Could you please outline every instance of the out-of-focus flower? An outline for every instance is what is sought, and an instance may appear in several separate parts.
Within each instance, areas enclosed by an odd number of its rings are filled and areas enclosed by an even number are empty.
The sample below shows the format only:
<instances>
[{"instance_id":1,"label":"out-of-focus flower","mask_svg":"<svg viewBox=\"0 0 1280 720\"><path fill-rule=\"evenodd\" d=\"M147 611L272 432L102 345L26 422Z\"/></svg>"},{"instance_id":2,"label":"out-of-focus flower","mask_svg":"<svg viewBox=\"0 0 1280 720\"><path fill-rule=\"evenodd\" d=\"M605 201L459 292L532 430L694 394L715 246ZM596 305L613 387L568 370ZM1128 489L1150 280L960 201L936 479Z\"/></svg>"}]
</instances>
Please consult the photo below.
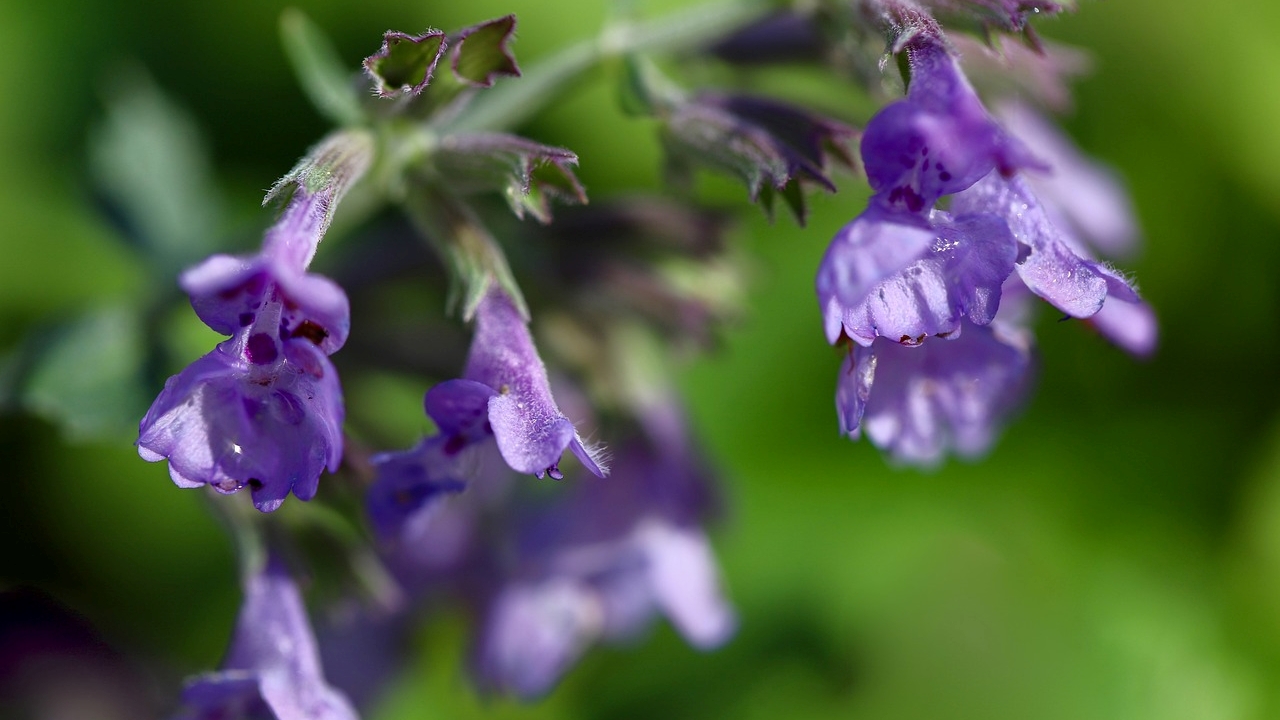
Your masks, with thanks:
<instances>
[{"instance_id":1,"label":"out-of-focus flower","mask_svg":"<svg viewBox=\"0 0 1280 720\"><path fill-rule=\"evenodd\" d=\"M342 455L343 404L337 373L327 357L344 345L349 329L349 307L345 293L333 282L306 272L341 195L367 165L369 149L365 136L341 134L321 145L271 192L296 184L293 195L278 221L266 234L261 252L248 258L217 255L183 274L181 281L198 316L214 330L232 337L170 379L140 423L137 451L147 461L169 460L170 476L179 487L211 486L227 494L250 486L255 506L265 512L276 510L291 491L303 500L313 498L321 469L336 470Z\"/></svg>"},{"instance_id":2,"label":"out-of-focus flower","mask_svg":"<svg viewBox=\"0 0 1280 720\"><path fill-rule=\"evenodd\" d=\"M186 712L178 717L182 720L264 719L285 720L357 720L357 713L345 697L325 682L314 637L299 590L278 562L270 561L265 568L247 580L243 603L229 651L219 671L191 678L182 694Z\"/></svg>"},{"instance_id":3,"label":"out-of-focus flower","mask_svg":"<svg viewBox=\"0 0 1280 720\"><path fill-rule=\"evenodd\" d=\"M426 412L439 428L438 434L423 439L416 448L402 452L382 453L371 458L378 471L377 481L369 488L366 500L369 517L378 536L385 542L392 543L397 540L403 526L435 501L449 494L461 492L476 471L478 445L494 436L487 417L489 400L494 392L487 386L471 380L455 380L436 385L426 395L424 402Z\"/></svg>"},{"instance_id":4,"label":"out-of-focus flower","mask_svg":"<svg viewBox=\"0 0 1280 720\"><path fill-rule=\"evenodd\" d=\"M154 716L155 712L145 677L128 657L105 641L89 622L41 591L24 587L8 587L0 591L0 710L5 717L26 720L64 720L82 718L101 720L132 720Z\"/></svg>"},{"instance_id":5,"label":"out-of-focus flower","mask_svg":"<svg viewBox=\"0 0 1280 720\"><path fill-rule=\"evenodd\" d=\"M593 642L629 639L644 630L658 613L665 614L689 643L705 650L727 641L736 627L735 615L724 598L712 549L700 526L711 508L709 480L686 444L681 423L673 432L646 430L647 437L629 437L617 455L613 473L607 480L580 482L569 489L569 496L538 510L522 512L515 542L516 563L490 581L482 627L476 641L475 667L482 686L531 698L545 693Z\"/></svg>"}]
</instances>

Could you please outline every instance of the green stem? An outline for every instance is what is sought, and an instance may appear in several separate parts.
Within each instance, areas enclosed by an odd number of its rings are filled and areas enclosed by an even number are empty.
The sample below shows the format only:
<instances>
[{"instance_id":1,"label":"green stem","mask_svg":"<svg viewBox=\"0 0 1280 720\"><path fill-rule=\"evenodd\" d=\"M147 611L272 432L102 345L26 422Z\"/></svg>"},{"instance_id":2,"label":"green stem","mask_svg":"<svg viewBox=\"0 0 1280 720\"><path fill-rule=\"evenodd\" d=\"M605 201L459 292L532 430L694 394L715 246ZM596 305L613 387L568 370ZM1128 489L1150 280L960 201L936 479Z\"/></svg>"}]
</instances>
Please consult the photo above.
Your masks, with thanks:
<instances>
[{"instance_id":1,"label":"green stem","mask_svg":"<svg viewBox=\"0 0 1280 720\"><path fill-rule=\"evenodd\" d=\"M459 309L463 320L470 320L487 291L495 283L504 289L526 320L529 315L523 296L514 278L502 249L467 203L441 189L423 185L407 195L402 202L409 217L436 252L449 263L453 280L449 303L452 309Z\"/></svg>"},{"instance_id":2,"label":"green stem","mask_svg":"<svg viewBox=\"0 0 1280 720\"><path fill-rule=\"evenodd\" d=\"M517 126L536 114L559 94L561 89L601 62L636 52L675 52L696 48L755 19L771 6L762 0L733 0L699 6L647 22L620 22L607 25L598 37L576 43L534 65L517 80L505 82L476 96L463 112L451 119L444 130L495 131Z\"/></svg>"}]
</instances>

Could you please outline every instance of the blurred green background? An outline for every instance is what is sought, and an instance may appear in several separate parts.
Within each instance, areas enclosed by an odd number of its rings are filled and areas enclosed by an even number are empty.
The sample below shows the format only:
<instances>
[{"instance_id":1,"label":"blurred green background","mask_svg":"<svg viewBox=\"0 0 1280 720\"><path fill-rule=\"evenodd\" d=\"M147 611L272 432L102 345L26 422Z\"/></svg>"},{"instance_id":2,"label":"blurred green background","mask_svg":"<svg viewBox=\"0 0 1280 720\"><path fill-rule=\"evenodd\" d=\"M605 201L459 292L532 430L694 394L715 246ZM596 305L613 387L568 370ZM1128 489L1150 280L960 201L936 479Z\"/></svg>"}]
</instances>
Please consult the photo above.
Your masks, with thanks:
<instances>
[{"instance_id":1,"label":"blurred green background","mask_svg":"<svg viewBox=\"0 0 1280 720\"><path fill-rule=\"evenodd\" d=\"M1039 390L987 459L924 472L891 468L868 443L838 437L832 398L839 356L823 342L811 282L829 236L859 210L866 192L859 178L843 177L839 195L815 197L808 229L746 209L738 240L756 256L749 311L715 354L690 363L682 374L698 432L725 473L729 511L714 535L742 629L728 646L707 656L688 649L665 624L635 648L596 650L541 704L476 699L458 662L465 642L455 618L422 630L420 660L402 672L369 718L550 717L730 717L1227 719L1280 717L1280 323L1280 6L1268 0L1173 4L1159 0L1083 1L1079 13L1038 23L1043 36L1088 47L1095 71L1076 85L1076 111L1063 122L1083 147L1122 170L1133 192L1146 239L1142 254L1127 264L1162 320L1162 347L1151 362L1135 362L1075 324L1041 317ZM92 199L87 142L121 73L141 66L204 133L227 212L249 240L269 219L257 206L262 193L326 128L296 85L277 38L281 0L164 3L139 0L0 2L0 358L36 325L135 296L148 281ZM172 693L183 675L216 666L239 600L231 547L198 496L172 487L162 466L139 461L127 434L115 442L75 442L45 419L12 411L0 419L4 497L0 505L0 584L37 584L92 622L109 642L141 660L161 694ZM329 33L351 68L376 48L385 29L453 28L512 11L520 17L517 55L526 66L564 41L594 33L606 15L597 1L347 2L293 2ZM652 124L622 117L606 75L596 72L572 98L537 119L526 134L579 152L582 178L593 196L657 181L660 164ZM808 75L803 83L772 82L837 114L846 91L824 92ZM743 193L711 184L708 197L735 198ZM189 312L164 328L199 326ZM845 120L863 121L865 107L848 107ZM643 3L655 12L680 3Z\"/></svg>"}]
</instances>

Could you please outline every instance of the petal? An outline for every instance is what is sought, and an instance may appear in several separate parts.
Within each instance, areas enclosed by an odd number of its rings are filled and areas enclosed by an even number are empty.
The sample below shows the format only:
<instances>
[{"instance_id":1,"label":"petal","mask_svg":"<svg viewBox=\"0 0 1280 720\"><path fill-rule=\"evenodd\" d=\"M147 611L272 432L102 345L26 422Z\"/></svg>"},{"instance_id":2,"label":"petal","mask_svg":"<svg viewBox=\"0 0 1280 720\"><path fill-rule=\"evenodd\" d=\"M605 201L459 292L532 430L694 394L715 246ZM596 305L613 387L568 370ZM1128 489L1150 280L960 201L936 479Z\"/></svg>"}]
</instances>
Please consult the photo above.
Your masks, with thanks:
<instances>
[{"instance_id":1,"label":"petal","mask_svg":"<svg viewBox=\"0 0 1280 720\"><path fill-rule=\"evenodd\" d=\"M1030 378L1030 355L1028 347L994 331L991 327L969 325L956 339L931 339L915 349L880 339L872 348L877 357L874 382L869 393L862 422L863 430L876 446L888 451L896 460L917 465L935 465L949 449L966 456L980 455L990 447L1002 423L1019 405Z\"/></svg>"},{"instance_id":2,"label":"petal","mask_svg":"<svg viewBox=\"0 0 1280 720\"><path fill-rule=\"evenodd\" d=\"M736 617L721 593L719 574L709 542L701 532L654 521L642 524L637 531L638 540L645 549L648 560L648 574L655 598L681 634L695 647L709 649L722 644L732 635L736 627Z\"/></svg>"},{"instance_id":3,"label":"petal","mask_svg":"<svg viewBox=\"0 0 1280 720\"><path fill-rule=\"evenodd\" d=\"M227 352L235 341L228 340L169 380L140 425L139 452L147 460L169 459L171 477L181 488L208 484L223 492L234 492L247 485L253 489L254 504L264 511L275 510L292 490L301 500L313 497L320 472L326 465L336 470L342 451L342 402L336 372L325 356L308 343L295 341L286 344L286 354L295 360L305 358L310 371L303 371L296 362L280 364L274 377L255 378Z\"/></svg>"},{"instance_id":4,"label":"petal","mask_svg":"<svg viewBox=\"0 0 1280 720\"><path fill-rule=\"evenodd\" d=\"M432 387L425 395L424 402L426 413L436 424L442 434L461 436L469 440L482 438L493 432L488 426L488 415L489 399L498 394L490 386L471 380L457 379L440 383Z\"/></svg>"},{"instance_id":5,"label":"petal","mask_svg":"<svg viewBox=\"0 0 1280 720\"><path fill-rule=\"evenodd\" d=\"M870 345L878 335L904 344L918 344L931 335L947 335L958 332L962 317L980 325L990 323L998 307L1002 284L1015 268L1017 245L1003 220L993 215L972 215L953 218L941 211L934 211L932 217L937 235L927 255L878 285L864 301L847 309L842 319L844 333L864 346Z\"/></svg>"},{"instance_id":6,"label":"petal","mask_svg":"<svg viewBox=\"0 0 1280 720\"><path fill-rule=\"evenodd\" d=\"M543 583L514 585L502 591L494 600L486 620L478 654L477 671L485 684L498 689L505 689L525 698L539 697L549 691L599 634L602 626L602 612L595 594L580 583L564 579L554 579Z\"/></svg>"},{"instance_id":7,"label":"petal","mask_svg":"<svg viewBox=\"0 0 1280 720\"><path fill-rule=\"evenodd\" d=\"M1088 317L1099 311L1108 293L1108 281L1095 264L1077 255L1070 247L1022 178L1006 179L994 172L969 189L955 196L951 212L958 214L991 213L1005 218L1015 238L1028 248L1027 256L1016 265L1017 273L1031 291L1072 317Z\"/></svg>"},{"instance_id":8,"label":"petal","mask_svg":"<svg viewBox=\"0 0 1280 720\"><path fill-rule=\"evenodd\" d=\"M488 400L488 417L501 454L510 466L519 472L540 475L548 471L555 477L560 456L576 436L574 426L560 411L551 394L545 367L535 348L524 318L504 291L494 286L478 305L475 318L475 330L465 376L498 392ZM603 472L603 468L593 463L588 466Z\"/></svg>"},{"instance_id":9,"label":"petal","mask_svg":"<svg viewBox=\"0 0 1280 720\"><path fill-rule=\"evenodd\" d=\"M926 254L933 244L934 232L923 220L915 217L888 213L874 205L842 229L833 239L825 254L817 275L816 288L820 303L827 318L826 329L828 339L833 345L840 336L843 311L862 303L879 283L901 271Z\"/></svg>"},{"instance_id":10,"label":"petal","mask_svg":"<svg viewBox=\"0 0 1280 720\"><path fill-rule=\"evenodd\" d=\"M272 277L258 256L240 257L225 255L214 255L182 274L179 281L182 288L190 296L192 306L198 317L217 333L232 335L253 323L255 315L264 302Z\"/></svg>"},{"instance_id":11,"label":"petal","mask_svg":"<svg viewBox=\"0 0 1280 720\"><path fill-rule=\"evenodd\" d=\"M332 354L342 347L348 337L350 325L349 300L341 287L329 279L315 274L290 272L277 266L272 274L284 299L285 306L282 315L282 336L305 338L318 347L326 354Z\"/></svg>"},{"instance_id":12,"label":"petal","mask_svg":"<svg viewBox=\"0 0 1280 720\"><path fill-rule=\"evenodd\" d=\"M997 111L1006 128L1024 142L1043 158L1051 170L1046 173L1030 173L1028 179L1037 196L1047 205L1052 206L1089 246L1105 256L1123 255L1133 249L1138 235L1137 223L1128 195L1113 171L1083 155L1064 134L1026 104L1011 102L1000 105Z\"/></svg>"},{"instance_id":13,"label":"petal","mask_svg":"<svg viewBox=\"0 0 1280 720\"><path fill-rule=\"evenodd\" d=\"M529 474L542 474L557 465L561 455L575 437L573 424L555 411L554 406L539 406L522 402L514 395L496 395L489 400L489 419L501 454L510 467L518 472Z\"/></svg>"},{"instance_id":14,"label":"petal","mask_svg":"<svg viewBox=\"0 0 1280 720\"><path fill-rule=\"evenodd\" d=\"M1154 313L1150 306L1141 300L1128 302L1113 296L1108 298L1100 311L1088 320L1107 339L1124 350L1138 357L1150 357L1155 351L1158 339L1158 324Z\"/></svg>"},{"instance_id":15,"label":"petal","mask_svg":"<svg viewBox=\"0 0 1280 720\"><path fill-rule=\"evenodd\" d=\"M868 348L854 347L850 352L842 364L837 383L836 404L841 433L856 441L860 436L860 427L874 380L877 355Z\"/></svg>"}]
</instances>

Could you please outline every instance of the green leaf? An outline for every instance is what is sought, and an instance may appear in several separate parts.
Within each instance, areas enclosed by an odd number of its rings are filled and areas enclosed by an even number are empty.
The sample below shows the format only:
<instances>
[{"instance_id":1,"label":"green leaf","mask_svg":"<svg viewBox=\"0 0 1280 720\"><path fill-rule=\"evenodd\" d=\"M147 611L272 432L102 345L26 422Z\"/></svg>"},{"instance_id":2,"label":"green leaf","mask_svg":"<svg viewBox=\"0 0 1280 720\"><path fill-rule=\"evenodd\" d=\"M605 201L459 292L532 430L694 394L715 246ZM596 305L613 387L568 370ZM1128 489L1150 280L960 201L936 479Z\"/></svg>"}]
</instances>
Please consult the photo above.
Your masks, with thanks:
<instances>
[{"instance_id":1,"label":"green leaf","mask_svg":"<svg viewBox=\"0 0 1280 720\"><path fill-rule=\"evenodd\" d=\"M22 404L28 411L57 423L75 440L102 438L116 439L134 435L149 400L142 380L143 340L138 317L131 308L115 306L93 310L52 331L33 353L30 373L22 384Z\"/></svg>"},{"instance_id":2,"label":"green leaf","mask_svg":"<svg viewBox=\"0 0 1280 720\"><path fill-rule=\"evenodd\" d=\"M91 131L89 142L90 168L97 187L121 210L129 227L128 239L137 244L160 275L169 276L213 251L217 243L217 231L221 223L222 199L213 180L207 149L196 123L181 109L168 100L143 71L136 69L120 72L108 89L107 117Z\"/></svg>"},{"instance_id":3,"label":"green leaf","mask_svg":"<svg viewBox=\"0 0 1280 720\"><path fill-rule=\"evenodd\" d=\"M362 124L365 120L358 93L341 60L326 36L305 14L295 8L288 8L281 14L280 25L282 44L303 89L315 108L323 115L336 124L346 126Z\"/></svg>"}]
</instances>

